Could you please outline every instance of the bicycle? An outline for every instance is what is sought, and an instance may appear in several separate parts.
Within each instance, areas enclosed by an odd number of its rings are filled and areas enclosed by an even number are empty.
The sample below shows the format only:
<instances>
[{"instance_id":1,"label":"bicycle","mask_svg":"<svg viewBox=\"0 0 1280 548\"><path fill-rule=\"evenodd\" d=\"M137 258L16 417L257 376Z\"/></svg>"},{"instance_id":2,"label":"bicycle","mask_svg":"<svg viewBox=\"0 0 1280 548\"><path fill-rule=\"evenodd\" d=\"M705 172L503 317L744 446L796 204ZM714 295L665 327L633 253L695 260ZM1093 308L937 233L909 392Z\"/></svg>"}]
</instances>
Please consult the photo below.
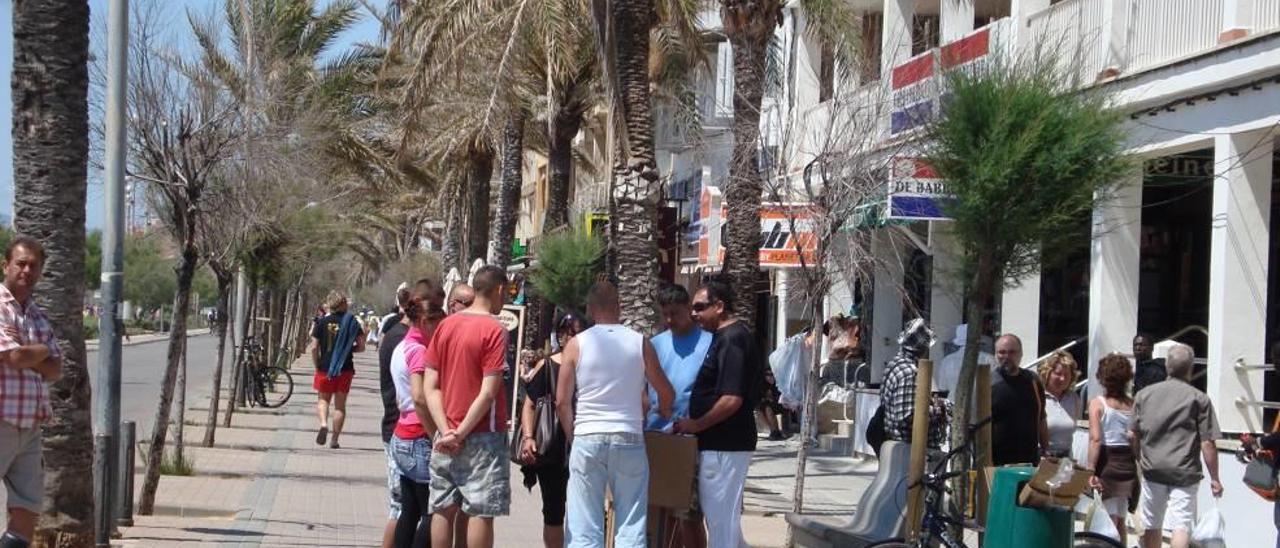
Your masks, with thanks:
<instances>
[{"instance_id":1,"label":"bicycle","mask_svg":"<svg viewBox=\"0 0 1280 548\"><path fill-rule=\"evenodd\" d=\"M924 487L924 509L920 534L916 540L910 541L900 538L889 539L872 543L866 548L916 548L937 546L947 548L969 548L962 539L958 539L950 532L954 529L961 529L970 524L960 517L954 516L944 508L944 497L951 492L947 484L950 480L968 474L968 469L946 472L942 471L953 457L963 452L971 452L976 432L993 421L991 416L968 427L968 433L965 443L948 451L937 463L931 471L927 471L920 480L908 488ZM1118 541L1105 536L1087 532L1078 532L1073 535L1073 547L1078 548L1125 548Z\"/></svg>"},{"instance_id":2,"label":"bicycle","mask_svg":"<svg viewBox=\"0 0 1280 548\"><path fill-rule=\"evenodd\" d=\"M254 336L246 337L243 370L246 375L246 385L249 405L267 408L277 408L283 406L290 398L294 389L293 377L283 366L265 366L264 349Z\"/></svg>"}]
</instances>

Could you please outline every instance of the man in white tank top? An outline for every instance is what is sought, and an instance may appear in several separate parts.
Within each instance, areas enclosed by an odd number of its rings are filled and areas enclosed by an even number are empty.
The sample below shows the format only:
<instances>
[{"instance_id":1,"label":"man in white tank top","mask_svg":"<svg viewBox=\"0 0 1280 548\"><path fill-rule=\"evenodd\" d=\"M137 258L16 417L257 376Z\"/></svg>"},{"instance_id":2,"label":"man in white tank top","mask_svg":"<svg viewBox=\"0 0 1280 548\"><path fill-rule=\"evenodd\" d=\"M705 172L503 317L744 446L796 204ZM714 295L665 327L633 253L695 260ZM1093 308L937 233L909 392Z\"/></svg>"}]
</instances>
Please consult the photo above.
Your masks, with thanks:
<instances>
[{"instance_id":1,"label":"man in white tank top","mask_svg":"<svg viewBox=\"0 0 1280 548\"><path fill-rule=\"evenodd\" d=\"M566 520L566 541L568 547L601 547L605 545L605 488L612 493L616 515L614 545L621 548L646 546L648 468L642 429L645 417L643 408L647 393L646 379L657 393L660 413L665 417L671 416L674 391L662 370L653 347L643 335L620 324L620 307L616 289L609 282L597 282L588 293L587 312L596 325L572 338L562 354L556 399L562 426L571 445Z\"/></svg>"}]
</instances>

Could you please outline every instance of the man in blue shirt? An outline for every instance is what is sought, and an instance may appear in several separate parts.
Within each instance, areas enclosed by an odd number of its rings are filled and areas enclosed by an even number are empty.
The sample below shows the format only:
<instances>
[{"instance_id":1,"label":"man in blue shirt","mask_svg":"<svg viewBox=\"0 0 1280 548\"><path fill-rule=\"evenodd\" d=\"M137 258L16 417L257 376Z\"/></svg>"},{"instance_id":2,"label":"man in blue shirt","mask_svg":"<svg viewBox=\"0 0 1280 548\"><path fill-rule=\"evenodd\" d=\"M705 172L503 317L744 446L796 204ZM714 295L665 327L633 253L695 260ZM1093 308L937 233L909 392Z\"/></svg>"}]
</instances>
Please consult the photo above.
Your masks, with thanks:
<instances>
[{"instance_id":1,"label":"man in blue shirt","mask_svg":"<svg viewBox=\"0 0 1280 548\"><path fill-rule=\"evenodd\" d=\"M673 422L680 418L689 418L689 407L693 384L711 346L712 333L704 330L693 321L690 296L685 288L679 285L667 285L659 289L657 299L667 329L649 340L655 349L662 369L672 385L675 392L673 412L669 419L663 418L658 412L657 398L654 390L649 388L649 403L645 429L670 432ZM701 513L695 510L687 515L678 515L668 527L673 525L679 529L685 548L702 548L706 546L706 538Z\"/></svg>"}]
</instances>

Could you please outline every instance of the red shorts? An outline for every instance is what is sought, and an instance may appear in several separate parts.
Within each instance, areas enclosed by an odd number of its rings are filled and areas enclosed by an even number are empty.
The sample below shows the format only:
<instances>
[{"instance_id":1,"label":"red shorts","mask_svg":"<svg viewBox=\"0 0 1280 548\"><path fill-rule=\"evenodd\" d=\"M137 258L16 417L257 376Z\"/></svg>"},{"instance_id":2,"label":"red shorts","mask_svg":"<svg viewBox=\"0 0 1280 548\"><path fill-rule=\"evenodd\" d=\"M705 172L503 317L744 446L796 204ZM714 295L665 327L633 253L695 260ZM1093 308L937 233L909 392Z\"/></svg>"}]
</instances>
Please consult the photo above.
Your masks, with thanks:
<instances>
[{"instance_id":1,"label":"red shorts","mask_svg":"<svg viewBox=\"0 0 1280 548\"><path fill-rule=\"evenodd\" d=\"M340 373L338 377L330 378L327 376L327 372L317 371L314 376L313 387L317 392L324 393L340 393L345 394L349 392L354 375L354 371L347 371Z\"/></svg>"}]
</instances>

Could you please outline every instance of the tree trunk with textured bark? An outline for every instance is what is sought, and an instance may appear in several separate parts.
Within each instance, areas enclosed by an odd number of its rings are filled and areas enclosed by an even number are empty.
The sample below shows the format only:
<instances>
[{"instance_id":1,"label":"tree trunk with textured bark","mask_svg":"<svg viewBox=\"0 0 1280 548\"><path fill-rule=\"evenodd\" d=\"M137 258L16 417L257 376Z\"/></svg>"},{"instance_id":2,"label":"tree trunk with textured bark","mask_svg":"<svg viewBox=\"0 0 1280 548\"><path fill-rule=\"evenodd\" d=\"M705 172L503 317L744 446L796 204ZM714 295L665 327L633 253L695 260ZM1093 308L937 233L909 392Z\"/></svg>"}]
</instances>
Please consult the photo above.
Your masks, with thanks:
<instances>
[{"instance_id":1,"label":"tree trunk with textured bark","mask_svg":"<svg viewBox=\"0 0 1280 548\"><path fill-rule=\"evenodd\" d=\"M202 444L206 447L212 447L215 442L217 423L217 416L220 405L222 375L223 371L228 327L227 321L229 316L229 303L234 280L234 272L221 269L214 267L214 271L218 291L215 306L216 317L213 326L214 334L217 338L216 349L216 360L211 383L211 393L208 412L205 423L205 429Z\"/></svg>"},{"instance_id":2,"label":"tree trunk with textured bark","mask_svg":"<svg viewBox=\"0 0 1280 548\"><path fill-rule=\"evenodd\" d=\"M454 182L453 188L448 189L449 195L445 202L445 225L442 237L441 258L443 275L447 274L451 268L460 268L461 262L464 205L462 197L465 181Z\"/></svg>"},{"instance_id":3,"label":"tree trunk with textured bark","mask_svg":"<svg viewBox=\"0 0 1280 548\"><path fill-rule=\"evenodd\" d=\"M467 267L477 259L484 259L487 255L489 231L491 180L493 172L494 151L484 143L473 147L468 156L468 170L467 253L463 267Z\"/></svg>"},{"instance_id":4,"label":"tree trunk with textured bark","mask_svg":"<svg viewBox=\"0 0 1280 548\"><path fill-rule=\"evenodd\" d=\"M526 115L525 111L518 111L509 116L504 127L501 155L501 180L487 263L505 268L511 262L512 250L516 226L518 222L522 179L523 140Z\"/></svg>"},{"instance_id":5,"label":"tree trunk with textured bark","mask_svg":"<svg viewBox=\"0 0 1280 548\"><path fill-rule=\"evenodd\" d=\"M13 0L13 24L12 121L15 230L40 240L46 252L43 277L33 295L51 322L63 358L62 377L48 388L53 415L43 426L44 504L34 541L35 546L91 546L94 515L92 490L93 432L91 417L91 395L83 334L85 213L89 126L87 101L89 36L89 12L87 0Z\"/></svg>"},{"instance_id":6,"label":"tree trunk with textured bark","mask_svg":"<svg viewBox=\"0 0 1280 548\"><path fill-rule=\"evenodd\" d=\"M765 78L768 45L780 20L781 2L776 0L722 0L722 21L732 48L734 68L734 94L733 147L729 179L724 192L727 215L724 268L732 287L738 319L754 329L756 320L756 281L759 276L759 253L761 242L760 206L763 189L763 180L759 170L759 128Z\"/></svg>"},{"instance_id":7,"label":"tree trunk with textured bark","mask_svg":"<svg viewBox=\"0 0 1280 548\"><path fill-rule=\"evenodd\" d=\"M614 116L621 116L626 131L615 144L612 193L611 247L616 256L616 276L622 303L622 318L625 325L646 334L651 334L657 325L657 312L653 297L659 282L656 226L659 178L655 156L650 98L648 64L650 34L653 12L653 0L613 0L611 14L617 84Z\"/></svg>"},{"instance_id":8,"label":"tree trunk with textured bark","mask_svg":"<svg viewBox=\"0 0 1280 548\"><path fill-rule=\"evenodd\" d=\"M569 216L569 197L573 184L572 174L573 154L572 142L579 130L582 120L581 113L566 113L562 116L559 116L548 136L548 203L542 233L545 234L562 226L571 224Z\"/></svg>"},{"instance_id":9,"label":"tree trunk with textured bark","mask_svg":"<svg viewBox=\"0 0 1280 548\"><path fill-rule=\"evenodd\" d=\"M153 515L162 459L175 389L176 379L186 336L187 318L186 313L176 313L169 334L167 364L161 383L161 396L159 401L149 444L145 475L137 512L141 515ZM185 311L189 306L192 281L198 260L194 243L188 235L188 241L184 244L177 269L177 283L176 310ZM186 231L190 236L194 231L193 225Z\"/></svg>"}]
</instances>

